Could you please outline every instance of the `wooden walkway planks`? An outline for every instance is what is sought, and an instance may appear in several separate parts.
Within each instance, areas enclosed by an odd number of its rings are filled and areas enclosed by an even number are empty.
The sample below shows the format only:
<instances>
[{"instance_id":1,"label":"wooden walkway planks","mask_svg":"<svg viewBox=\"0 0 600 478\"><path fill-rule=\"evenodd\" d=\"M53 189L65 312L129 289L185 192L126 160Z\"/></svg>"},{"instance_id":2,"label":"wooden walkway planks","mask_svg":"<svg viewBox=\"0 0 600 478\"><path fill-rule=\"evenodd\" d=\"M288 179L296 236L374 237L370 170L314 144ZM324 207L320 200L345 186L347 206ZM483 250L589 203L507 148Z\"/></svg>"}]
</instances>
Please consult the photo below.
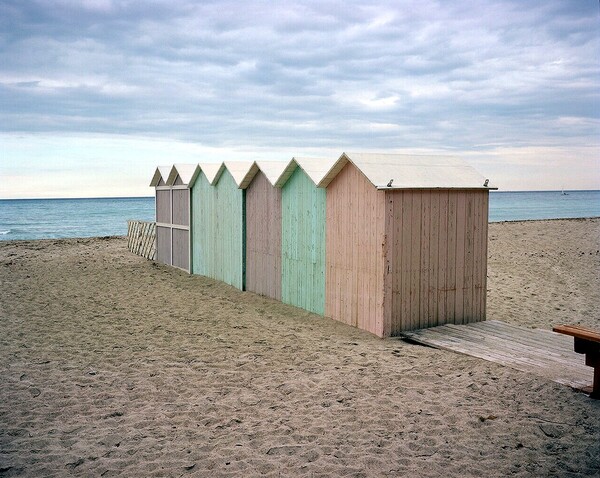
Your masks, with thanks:
<instances>
[{"instance_id":1,"label":"wooden walkway planks","mask_svg":"<svg viewBox=\"0 0 600 478\"><path fill-rule=\"evenodd\" d=\"M442 349L465 354L501 364L528 373L532 373L550 380L578 389L588 388L592 382L592 370L586 366L580 354L574 352L571 338L551 331L539 329L528 329L492 320L462 325L447 324L442 326L401 333L403 336L416 342Z\"/></svg>"}]
</instances>

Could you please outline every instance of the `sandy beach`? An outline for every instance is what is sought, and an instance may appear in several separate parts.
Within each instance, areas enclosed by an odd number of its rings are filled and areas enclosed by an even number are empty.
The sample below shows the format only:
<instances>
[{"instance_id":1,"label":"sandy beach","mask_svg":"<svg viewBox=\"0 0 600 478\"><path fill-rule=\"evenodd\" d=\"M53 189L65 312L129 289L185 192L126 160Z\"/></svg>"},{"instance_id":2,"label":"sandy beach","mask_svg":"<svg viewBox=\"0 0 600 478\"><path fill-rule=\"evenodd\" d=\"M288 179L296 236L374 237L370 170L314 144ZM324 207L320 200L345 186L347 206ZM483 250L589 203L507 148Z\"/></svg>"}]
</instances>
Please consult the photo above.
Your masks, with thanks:
<instances>
[{"instance_id":1,"label":"sandy beach","mask_svg":"<svg viewBox=\"0 0 600 478\"><path fill-rule=\"evenodd\" d=\"M479 359L412 344L393 338L384 340L350 327L208 279L150 262L127 251L125 238L0 242L0 477L103 476L149 477L212 476L337 476L360 477L380 476L483 477L528 476L600 476L600 403L563 385ZM549 329L559 323L581 324L600 330L600 219L517 222L489 225L488 318L523 326Z\"/></svg>"}]
</instances>

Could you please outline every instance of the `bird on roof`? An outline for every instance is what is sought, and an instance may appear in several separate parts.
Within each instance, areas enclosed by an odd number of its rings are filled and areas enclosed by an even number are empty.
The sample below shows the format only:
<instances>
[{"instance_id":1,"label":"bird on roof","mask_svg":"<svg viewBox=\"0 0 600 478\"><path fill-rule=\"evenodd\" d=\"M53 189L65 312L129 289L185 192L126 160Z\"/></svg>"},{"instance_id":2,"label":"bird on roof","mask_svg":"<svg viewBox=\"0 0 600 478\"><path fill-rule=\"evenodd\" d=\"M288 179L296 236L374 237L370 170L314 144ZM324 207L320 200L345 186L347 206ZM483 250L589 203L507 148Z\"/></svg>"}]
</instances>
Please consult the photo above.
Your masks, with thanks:
<instances>
[{"instance_id":1,"label":"bird on roof","mask_svg":"<svg viewBox=\"0 0 600 478\"><path fill-rule=\"evenodd\" d=\"M482 186L487 187L488 187L489 179L485 179L484 185Z\"/></svg>"},{"instance_id":2,"label":"bird on roof","mask_svg":"<svg viewBox=\"0 0 600 478\"><path fill-rule=\"evenodd\" d=\"M387 185L388 189L390 187L392 187L393 178L392 180L391 178Z\"/></svg>"}]
</instances>

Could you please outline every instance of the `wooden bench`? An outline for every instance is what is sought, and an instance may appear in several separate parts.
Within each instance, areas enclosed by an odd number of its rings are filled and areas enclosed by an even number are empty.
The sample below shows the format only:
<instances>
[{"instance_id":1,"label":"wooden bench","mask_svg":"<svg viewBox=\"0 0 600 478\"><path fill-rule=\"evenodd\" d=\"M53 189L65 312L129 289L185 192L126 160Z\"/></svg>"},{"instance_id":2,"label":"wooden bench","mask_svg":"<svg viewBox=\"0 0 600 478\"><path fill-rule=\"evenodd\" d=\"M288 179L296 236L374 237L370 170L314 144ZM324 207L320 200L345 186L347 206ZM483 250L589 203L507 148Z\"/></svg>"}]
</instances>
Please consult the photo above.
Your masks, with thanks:
<instances>
[{"instance_id":1,"label":"wooden bench","mask_svg":"<svg viewBox=\"0 0 600 478\"><path fill-rule=\"evenodd\" d=\"M591 398L600 399L600 332L595 331L587 328L575 325L560 325L553 328L553 331L564 334L569 335L574 337L574 348L575 352L585 354L586 358L585 361L586 365L594 368L594 376L592 390L590 396Z\"/></svg>"}]
</instances>

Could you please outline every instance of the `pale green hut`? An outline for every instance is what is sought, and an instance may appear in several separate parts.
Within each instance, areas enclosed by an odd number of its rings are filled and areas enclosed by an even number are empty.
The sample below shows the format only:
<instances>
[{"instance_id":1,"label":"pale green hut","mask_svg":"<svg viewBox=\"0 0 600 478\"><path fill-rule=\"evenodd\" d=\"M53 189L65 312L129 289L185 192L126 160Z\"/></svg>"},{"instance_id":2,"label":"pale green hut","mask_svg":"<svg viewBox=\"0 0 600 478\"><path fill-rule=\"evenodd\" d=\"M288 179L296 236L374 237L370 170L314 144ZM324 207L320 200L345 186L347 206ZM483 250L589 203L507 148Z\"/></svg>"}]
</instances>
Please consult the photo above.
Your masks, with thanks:
<instances>
[{"instance_id":1,"label":"pale green hut","mask_svg":"<svg viewBox=\"0 0 600 478\"><path fill-rule=\"evenodd\" d=\"M317 184L321 181L333 165L335 160L316 158L293 158L275 184L282 189L281 200L282 232L281 237L282 256L281 267L281 301L324 316L325 310L325 252L326 248L325 237L326 193L325 189L317 188Z\"/></svg>"},{"instance_id":2,"label":"pale green hut","mask_svg":"<svg viewBox=\"0 0 600 478\"><path fill-rule=\"evenodd\" d=\"M245 288L245 191L243 182L249 170L257 166L252 162L225 162L223 163L199 163L198 169L191 187L192 207L192 273L207 276L227 283L241 290Z\"/></svg>"}]
</instances>

